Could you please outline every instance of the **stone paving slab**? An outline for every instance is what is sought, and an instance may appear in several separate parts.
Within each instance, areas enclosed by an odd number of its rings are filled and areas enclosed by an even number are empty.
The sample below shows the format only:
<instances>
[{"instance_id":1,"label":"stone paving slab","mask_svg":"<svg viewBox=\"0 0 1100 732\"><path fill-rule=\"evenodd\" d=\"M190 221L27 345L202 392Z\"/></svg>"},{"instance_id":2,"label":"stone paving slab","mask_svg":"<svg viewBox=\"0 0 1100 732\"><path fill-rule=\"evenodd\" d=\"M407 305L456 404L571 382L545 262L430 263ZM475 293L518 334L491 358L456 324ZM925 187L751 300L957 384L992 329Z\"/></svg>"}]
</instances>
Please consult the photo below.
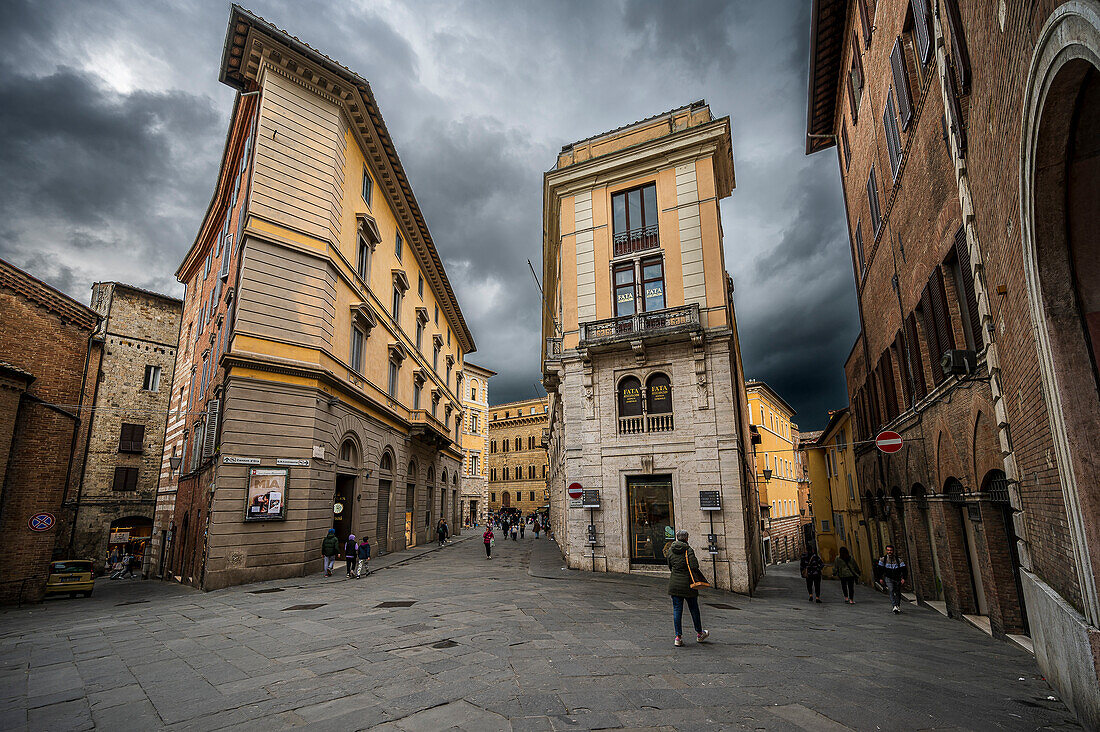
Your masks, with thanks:
<instances>
[{"instance_id":1,"label":"stone paving slab","mask_svg":"<svg viewBox=\"0 0 1100 732\"><path fill-rule=\"evenodd\" d=\"M837 583L826 583L824 605L806 603L793 567L772 568L755 597L708 591L701 597L704 623L712 632L709 643L672 647L671 608L662 577L591 574L563 569L556 547L548 540L498 541L493 560L486 560L476 534L441 549L433 545L380 557L371 576L356 581L318 575L203 593L156 581L101 584L92 599L60 600L0 613L0 729L41 730L282 730L532 730L643 729L649 730L1076 729L1077 724L1042 679L1031 655L917 606L893 617L881 595L861 588L857 606L841 604Z\"/></svg>"}]
</instances>

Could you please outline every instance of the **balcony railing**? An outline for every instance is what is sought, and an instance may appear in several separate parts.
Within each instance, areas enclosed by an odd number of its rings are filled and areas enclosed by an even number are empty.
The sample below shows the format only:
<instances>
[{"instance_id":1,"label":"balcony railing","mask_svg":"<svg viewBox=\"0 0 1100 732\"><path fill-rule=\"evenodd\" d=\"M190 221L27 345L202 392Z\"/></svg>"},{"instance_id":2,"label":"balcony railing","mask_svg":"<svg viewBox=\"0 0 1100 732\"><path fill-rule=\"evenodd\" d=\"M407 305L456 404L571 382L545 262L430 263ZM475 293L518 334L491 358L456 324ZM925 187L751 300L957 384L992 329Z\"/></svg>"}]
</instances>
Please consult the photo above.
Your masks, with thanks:
<instances>
[{"instance_id":1,"label":"balcony railing","mask_svg":"<svg viewBox=\"0 0 1100 732\"><path fill-rule=\"evenodd\" d=\"M673 431L674 427L673 414L668 413L660 414L646 414L633 416L619 417L619 434L636 434Z\"/></svg>"},{"instance_id":2,"label":"balcony railing","mask_svg":"<svg viewBox=\"0 0 1100 732\"><path fill-rule=\"evenodd\" d=\"M593 342L641 336L657 335L682 330L694 330L700 326L700 315L698 303L644 313L584 323L580 324L581 342Z\"/></svg>"},{"instance_id":3,"label":"balcony railing","mask_svg":"<svg viewBox=\"0 0 1100 732\"><path fill-rule=\"evenodd\" d=\"M613 235L614 256L622 256L645 250L659 247L658 226L653 225Z\"/></svg>"}]
</instances>

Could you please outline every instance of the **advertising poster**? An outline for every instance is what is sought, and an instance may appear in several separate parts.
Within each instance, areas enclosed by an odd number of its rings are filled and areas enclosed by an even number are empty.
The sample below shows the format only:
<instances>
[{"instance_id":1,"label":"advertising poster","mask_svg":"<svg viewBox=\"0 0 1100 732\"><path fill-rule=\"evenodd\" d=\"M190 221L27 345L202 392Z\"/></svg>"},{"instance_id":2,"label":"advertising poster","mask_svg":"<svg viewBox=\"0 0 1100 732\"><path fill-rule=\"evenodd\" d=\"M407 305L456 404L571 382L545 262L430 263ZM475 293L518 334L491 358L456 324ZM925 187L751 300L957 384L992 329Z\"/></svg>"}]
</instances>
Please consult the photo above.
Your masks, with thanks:
<instances>
[{"instance_id":1,"label":"advertising poster","mask_svg":"<svg viewBox=\"0 0 1100 732\"><path fill-rule=\"evenodd\" d=\"M245 520L270 520L285 519L285 497L289 470L285 468L250 468Z\"/></svg>"}]
</instances>

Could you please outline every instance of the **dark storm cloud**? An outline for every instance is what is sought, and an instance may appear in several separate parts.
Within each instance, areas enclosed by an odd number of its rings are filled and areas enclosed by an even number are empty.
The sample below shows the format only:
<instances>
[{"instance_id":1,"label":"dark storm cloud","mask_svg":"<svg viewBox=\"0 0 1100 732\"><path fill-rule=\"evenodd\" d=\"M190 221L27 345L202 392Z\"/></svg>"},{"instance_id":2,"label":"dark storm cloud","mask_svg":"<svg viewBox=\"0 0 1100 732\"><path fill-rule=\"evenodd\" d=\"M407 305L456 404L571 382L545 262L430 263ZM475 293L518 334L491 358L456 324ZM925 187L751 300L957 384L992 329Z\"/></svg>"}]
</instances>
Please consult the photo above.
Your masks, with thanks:
<instances>
[{"instance_id":1,"label":"dark storm cloud","mask_svg":"<svg viewBox=\"0 0 1100 732\"><path fill-rule=\"evenodd\" d=\"M705 97L716 114L731 116L738 188L722 205L727 267L735 277L742 348L747 375L767 381L798 409L805 429L824 423L825 410L845 404L842 367L857 331L851 269L834 153L804 156L808 4L799 0L673 3L644 0L599 3L418 2L388 6L257 0L250 9L369 79L479 347L470 360L497 371L489 394L495 403L537 394L541 302L527 260L541 273L541 180L561 145ZM40 4L0 3L0 135L0 253L85 302L91 280L115 278L179 294L173 272L192 241L212 190L234 94L216 81L229 7L209 2L183 6L103 1L66 5L66 12L44 12Z\"/></svg>"}]
</instances>

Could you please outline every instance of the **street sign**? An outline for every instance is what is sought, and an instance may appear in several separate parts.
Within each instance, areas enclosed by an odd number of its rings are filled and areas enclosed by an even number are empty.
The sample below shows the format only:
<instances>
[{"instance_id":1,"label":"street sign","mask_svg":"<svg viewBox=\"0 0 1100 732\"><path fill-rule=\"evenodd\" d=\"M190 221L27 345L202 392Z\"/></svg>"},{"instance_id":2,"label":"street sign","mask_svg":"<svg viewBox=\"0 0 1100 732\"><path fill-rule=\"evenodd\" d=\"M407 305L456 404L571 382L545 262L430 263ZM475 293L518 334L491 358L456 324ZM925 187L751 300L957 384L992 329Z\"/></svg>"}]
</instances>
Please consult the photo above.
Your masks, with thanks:
<instances>
[{"instance_id":1,"label":"street sign","mask_svg":"<svg viewBox=\"0 0 1100 732\"><path fill-rule=\"evenodd\" d=\"M583 508L583 503L581 499L571 499L569 502L569 508Z\"/></svg>"},{"instance_id":2,"label":"street sign","mask_svg":"<svg viewBox=\"0 0 1100 732\"><path fill-rule=\"evenodd\" d=\"M34 514L29 520L29 527L32 531L39 532L47 531L53 527L55 522L55 518L51 513L45 512Z\"/></svg>"},{"instance_id":3,"label":"street sign","mask_svg":"<svg viewBox=\"0 0 1100 732\"><path fill-rule=\"evenodd\" d=\"M260 465L260 459L258 458L237 456L223 455L223 464L232 465Z\"/></svg>"},{"instance_id":4,"label":"street sign","mask_svg":"<svg viewBox=\"0 0 1100 732\"><path fill-rule=\"evenodd\" d=\"M599 490L584 490L582 494L582 508L599 508L601 507L600 503Z\"/></svg>"},{"instance_id":5,"label":"street sign","mask_svg":"<svg viewBox=\"0 0 1100 732\"><path fill-rule=\"evenodd\" d=\"M884 453L890 454L900 451L903 446L903 439L899 433L887 430L878 434L875 440L876 447Z\"/></svg>"},{"instance_id":6,"label":"street sign","mask_svg":"<svg viewBox=\"0 0 1100 732\"><path fill-rule=\"evenodd\" d=\"M701 510L706 511L721 511L720 496L720 492L716 490L708 490L706 491L699 491L700 503Z\"/></svg>"},{"instance_id":7,"label":"street sign","mask_svg":"<svg viewBox=\"0 0 1100 732\"><path fill-rule=\"evenodd\" d=\"M580 483L574 482L569 485L567 491L569 498L576 500L581 498L583 493L583 489Z\"/></svg>"},{"instance_id":8,"label":"street sign","mask_svg":"<svg viewBox=\"0 0 1100 732\"><path fill-rule=\"evenodd\" d=\"M276 458L276 465L281 466L309 467L311 462L307 459L281 458Z\"/></svg>"}]
</instances>

